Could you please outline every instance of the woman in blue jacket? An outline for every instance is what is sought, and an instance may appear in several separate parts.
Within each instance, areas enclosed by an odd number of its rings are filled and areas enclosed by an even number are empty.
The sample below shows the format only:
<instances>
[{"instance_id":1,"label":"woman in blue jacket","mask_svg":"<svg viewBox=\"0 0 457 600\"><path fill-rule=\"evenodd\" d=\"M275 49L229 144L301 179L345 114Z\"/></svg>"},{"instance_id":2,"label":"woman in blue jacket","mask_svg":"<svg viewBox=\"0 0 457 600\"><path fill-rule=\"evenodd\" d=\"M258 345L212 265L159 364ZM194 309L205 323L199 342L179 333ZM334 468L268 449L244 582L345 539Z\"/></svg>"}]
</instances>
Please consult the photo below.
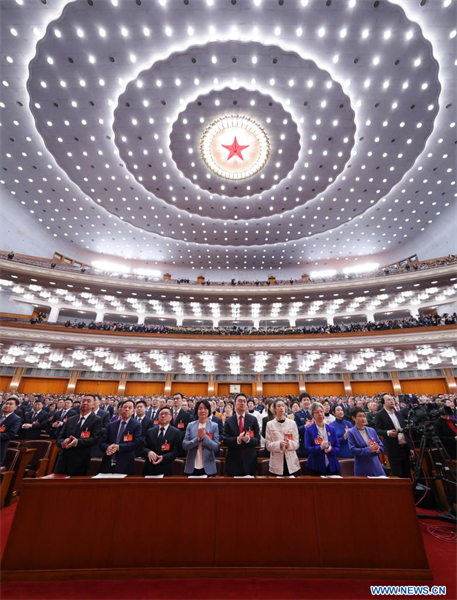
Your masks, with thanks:
<instances>
[{"instance_id":1,"label":"woman in blue jacket","mask_svg":"<svg viewBox=\"0 0 457 600\"><path fill-rule=\"evenodd\" d=\"M311 474L315 476L328 475L339 475L340 466L336 457L339 450L339 442L334 428L324 423L324 408L320 402L313 402L310 407L310 410L313 422L310 426L305 428L305 446L308 456L307 463L307 467L311 470Z\"/></svg>"},{"instance_id":2,"label":"woman in blue jacket","mask_svg":"<svg viewBox=\"0 0 457 600\"><path fill-rule=\"evenodd\" d=\"M352 412L356 425L348 431L348 441L350 450L354 457L354 476L370 476L374 477L385 476L385 473L380 461L378 455L384 452L383 446L375 430L367 426L367 420L366 415L362 408L357 408Z\"/></svg>"},{"instance_id":3,"label":"woman in blue jacket","mask_svg":"<svg viewBox=\"0 0 457 600\"><path fill-rule=\"evenodd\" d=\"M338 458L354 458L350 451L347 439L348 437L348 431L353 427L352 423L344 419L344 410L341 405L337 405L334 409L335 422L334 420L331 425L335 430L338 438L340 449L337 455Z\"/></svg>"}]
</instances>

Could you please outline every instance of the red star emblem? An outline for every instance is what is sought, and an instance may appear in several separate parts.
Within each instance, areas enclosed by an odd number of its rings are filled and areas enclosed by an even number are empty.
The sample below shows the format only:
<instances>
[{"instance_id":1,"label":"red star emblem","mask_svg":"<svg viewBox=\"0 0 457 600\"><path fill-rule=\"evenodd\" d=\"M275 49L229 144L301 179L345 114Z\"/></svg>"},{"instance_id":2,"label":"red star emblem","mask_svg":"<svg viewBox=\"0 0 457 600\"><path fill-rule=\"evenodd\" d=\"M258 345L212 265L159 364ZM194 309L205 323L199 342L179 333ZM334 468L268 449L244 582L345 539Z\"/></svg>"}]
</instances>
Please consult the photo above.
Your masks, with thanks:
<instances>
[{"instance_id":1,"label":"red star emblem","mask_svg":"<svg viewBox=\"0 0 457 600\"><path fill-rule=\"evenodd\" d=\"M241 159L244 160L243 156L242 155L242 151L248 147L250 146L248 145L240 145L238 144L236 136L235 135L232 145L225 145L221 144L222 146L228 150L229 150L229 155L227 159L228 160L230 160L233 156L237 156Z\"/></svg>"}]
</instances>

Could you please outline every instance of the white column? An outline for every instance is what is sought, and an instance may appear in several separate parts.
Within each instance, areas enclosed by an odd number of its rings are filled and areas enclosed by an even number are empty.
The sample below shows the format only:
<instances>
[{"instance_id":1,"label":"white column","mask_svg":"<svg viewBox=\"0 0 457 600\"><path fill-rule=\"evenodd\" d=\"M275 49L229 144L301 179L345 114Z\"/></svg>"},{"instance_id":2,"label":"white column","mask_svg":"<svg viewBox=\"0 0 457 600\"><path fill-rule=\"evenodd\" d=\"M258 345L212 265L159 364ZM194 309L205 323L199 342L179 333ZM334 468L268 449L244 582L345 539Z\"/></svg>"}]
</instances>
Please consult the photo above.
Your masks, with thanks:
<instances>
[{"instance_id":1,"label":"white column","mask_svg":"<svg viewBox=\"0 0 457 600\"><path fill-rule=\"evenodd\" d=\"M259 328L260 324L260 318L256 318L258 319L253 319L253 327L257 329Z\"/></svg>"},{"instance_id":2,"label":"white column","mask_svg":"<svg viewBox=\"0 0 457 600\"><path fill-rule=\"evenodd\" d=\"M333 315L326 315L327 324L330 325L334 325L334 319Z\"/></svg>"},{"instance_id":3,"label":"white column","mask_svg":"<svg viewBox=\"0 0 457 600\"><path fill-rule=\"evenodd\" d=\"M367 321L373 322L375 321L374 314L373 312L366 312L365 314Z\"/></svg>"},{"instance_id":4,"label":"white column","mask_svg":"<svg viewBox=\"0 0 457 600\"><path fill-rule=\"evenodd\" d=\"M145 318L145 314L143 313L138 313L138 324L144 324Z\"/></svg>"},{"instance_id":5,"label":"white column","mask_svg":"<svg viewBox=\"0 0 457 600\"><path fill-rule=\"evenodd\" d=\"M215 319L212 320L213 328L217 328L219 325L219 320Z\"/></svg>"},{"instance_id":6,"label":"white column","mask_svg":"<svg viewBox=\"0 0 457 600\"><path fill-rule=\"evenodd\" d=\"M57 322L59 314L61 307L57 305L53 305L52 307L51 305L50 315L49 313L48 320L50 322Z\"/></svg>"},{"instance_id":7,"label":"white column","mask_svg":"<svg viewBox=\"0 0 457 600\"><path fill-rule=\"evenodd\" d=\"M176 326L182 326L183 322L183 318L181 317L177 317L176 320Z\"/></svg>"},{"instance_id":8,"label":"white column","mask_svg":"<svg viewBox=\"0 0 457 600\"><path fill-rule=\"evenodd\" d=\"M420 316L419 309L418 307L409 307L409 311L412 317L417 318Z\"/></svg>"},{"instance_id":9,"label":"white column","mask_svg":"<svg viewBox=\"0 0 457 600\"><path fill-rule=\"evenodd\" d=\"M291 318L293 317L289 318L289 323L290 327L295 327L296 323L296 318Z\"/></svg>"},{"instance_id":10,"label":"white column","mask_svg":"<svg viewBox=\"0 0 457 600\"><path fill-rule=\"evenodd\" d=\"M102 322L104 318L105 313L102 311L97 311L96 314L95 318L95 322Z\"/></svg>"}]
</instances>

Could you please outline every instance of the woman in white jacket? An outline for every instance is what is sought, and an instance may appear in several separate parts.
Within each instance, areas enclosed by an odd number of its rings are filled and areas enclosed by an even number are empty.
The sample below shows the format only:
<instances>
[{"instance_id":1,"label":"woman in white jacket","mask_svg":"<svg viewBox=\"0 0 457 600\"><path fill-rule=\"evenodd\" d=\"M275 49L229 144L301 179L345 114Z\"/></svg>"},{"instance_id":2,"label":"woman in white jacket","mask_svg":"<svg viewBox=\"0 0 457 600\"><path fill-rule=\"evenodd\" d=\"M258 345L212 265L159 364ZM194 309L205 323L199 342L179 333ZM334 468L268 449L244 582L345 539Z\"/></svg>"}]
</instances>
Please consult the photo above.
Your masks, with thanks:
<instances>
[{"instance_id":1,"label":"woman in white jacket","mask_svg":"<svg viewBox=\"0 0 457 600\"><path fill-rule=\"evenodd\" d=\"M286 406L284 401L279 399L274 402L273 406L275 413L275 418L267 422L265 440L266 438L266 447L270 454L269 470L271 475L276 476L297 476L301 474L299 460L296 452L299 447L299 438L298 429L295 421L286 418Z\"/></svg>"}]
</instances>

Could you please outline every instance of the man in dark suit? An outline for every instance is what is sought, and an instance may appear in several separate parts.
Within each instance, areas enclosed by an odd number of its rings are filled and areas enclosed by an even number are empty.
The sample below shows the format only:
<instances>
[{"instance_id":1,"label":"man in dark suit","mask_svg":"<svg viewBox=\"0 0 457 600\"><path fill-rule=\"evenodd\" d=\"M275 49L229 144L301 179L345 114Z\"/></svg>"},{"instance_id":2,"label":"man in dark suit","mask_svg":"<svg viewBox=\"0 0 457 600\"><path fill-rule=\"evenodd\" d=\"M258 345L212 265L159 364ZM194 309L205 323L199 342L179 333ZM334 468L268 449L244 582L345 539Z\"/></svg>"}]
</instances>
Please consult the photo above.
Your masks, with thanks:
<instances>
[{"instance_id":1,"label":"man in dark suit","mask_svg":"<svg viewBox=\"0 0 457 600\"><path fill-rule=\"evenodd\" d=\"M32 400L34 401L34 397L30 395L28 395L20 402L15 412L21 419L22 420L24 420L25 414L30 411L33 411L33 407Z\"/></svg>"},{"instance_id":2,"label":"man in dark suit","mask_svg":"<svg viewBox=\"0 0 457 600\"><path fill-rule=\"evenodd\" d=\"M179 430L170 424L172 417L172 411L167 407L163 407L158 415L159 425L148 429L146 435L143 452L143 455L145 459L144 476L150 475L156 475L173 476L173 462L181 453L182 436Z\"/></svg>"},{"instance_id":3,"label":"man in dark suit","mask_svg":"<svg viewBox=\"0 0 457 600\"><path fill-rule=\"evenodd\" d=\"M146 412L147 406L146 401L142 400L138 400L135 405L135 418L141 425L141 436L144 444L145 437L146 439L146 434L149 429L154 427L154 424L152 420L146 416ZM139 457L143 456L143 450L141 446L135 450L135 457Z\"/></svg>"},{"instance_id":4,"label":"man in dark suit","mask_svg":"<svg viewBox=\"0 0 457 600\"><path fill-rule=\"evenodd\" d=\"M172 425L177 428L181 433L183 439L185 434L188 423L191 422L191 418L189 414L182 409L182 402L185 396L180 392L175 392L173 395L173 410Z\"/></svg>"},{"instance_id":5,"label":"man in dark suit","mask_svg":"<svg viewBox=\"0 0 457 600\"><path fill-rule=\"evenodd\" d=\"M110 419L110 421L112 417L114 412L114 408L112 404L111 405L107 398L103 398L100 407L103 410L109 413Z\"/></svg>"},{"instance_id":6,"label":"man in dark suit","mask_svg":"<svg viewBox=\"0 0 457 600\"><path fill-rule=\"evenodd\" d=\"M102 433L102 426L101 419L93 413L94 403L94 398L90 395L85 395L81 403L80 410L80 414L71 416L64 424L57 440L57 446L61 447L53 473L72 476L86 476L90 468L91 448L98 443Z\"/></svg>"},{"instance_id":7,"label":"man in dark suit","mask_svg":"<svg viewBox=\"0 0 457 600\"><path fill-rule=\"evenodd\" d=\"M160 410L159 402L159 398L157 397L152 397L150 406L148 408L146 412L146 416L152 420L155 426L158 424L158 417Z\"/></svg>"},{"instance_id":8,"label":"man in dark suit","mask_svg":"<svg viewBox=\"0 0 457 600\"><path fill-rule=\"evenodd\" d=\"M395 411L395 399L388 393L381 394L381 401L384 405L383 409L377 412L375 419L375 431L383 438L384 450L389 460L391 469L390 474L398 477L407 478L411 478L410 458L414 458L415 456L411 441L408 434L403 431L405 424L404 418L400 412Z\"/></svg>"},{"instance_id":9,"label":"man in dark suit","mask_svg":"<svg viewBox=\"0 0 457 600\"><path fill-rule=\"evenodd\" d=\"M77 414L73 407L73 402L71 398L66 398L63 403L63 407L59 410L57 410L54 416L49 418L48 425L48 429L50 433L50 437L53 439L57 439L66 421L72 416Z\"/></svg>"},{"instance_id":10,"label":"man in dark suit","mask_svg":"<svg viewBox=\"0 0 457 600\"><path fill-rule=\"evenodd\" d=\"M19 404L19 399L15 396L11 396L2 404L2 414L0 418L0 466L3 465L10 440L17 434L21 426L21 419L15 412Z\"/></svg>"},{"instance_id":11,"label":"man in dark suit","mask_svg":"<svg viewBox=\"0 0 457 600\"><path fill-rule=\"evenodd\" d=\"M43 402L39 396L35 400L32 411L26 412L24 417L22 426L19 434L19 438L25 440L36 440L40 439L42 431L45 430L49 416L48 413L43 410Z\"/></svg>"},{"instance_id":12,"label":"man in dark suit","mask_svg":"<svg viewBox=\"0 0 457 600\"><path fill-rule=\"evenodd\" d=\"M224 434L224 444L228 447L225 464L225 474L231 476L244 476L248 475L255 476L258 464L257 459L256 448L260 442L260 436L258 420L247 412L247 399L245 395L240 393L235 397L235 414L227 419L225 423Z\"/></svg>"},{"instance_id":13,"label":"man in dark suit","mask_svg":"<svg viewBox=\"0 0 457 600\"><path fill-rule=\"evenodd\" d=\"M135 471L135 450L142 446L141 429L141 425L133 417L135 407L133 400L125 400L119 404L119 419L110 423L107 428L100 446L104 454L102 461L100 473L116 473L121 474L134 475Z\"/></svg>"},{"instance_id":14,"label":"man in dark suit","mask_svg":"<svg viewBox=\"0 0 457 600\"><path fill-rule=\"evenodd\" d=\"M85 397L89 396L93 397L94 401L94 406L93 413L101 419L102 429L102 433L97 443L91 447L91 456L101 458L105 455L100 448L100 443L109 424L110 420L110 412L101 408L100 409L101 397L97 394L86 394Z\"/></svg>"},{"instance_id":15,"label":"man in dark suit","mask_svg":"<svg viewBox=\"0 0 457 600\"><path fill-rule=\"evenodd\" d=\"M310 394L306 392L300 394L299 398L301 406L301 409L295 413L294 418L298 428L300 445L298 452L299 457L306 457L307 455L304 440L305 429L307 422L313 420L309 409L312 401Z\"/></svg>"}]
</instances>

